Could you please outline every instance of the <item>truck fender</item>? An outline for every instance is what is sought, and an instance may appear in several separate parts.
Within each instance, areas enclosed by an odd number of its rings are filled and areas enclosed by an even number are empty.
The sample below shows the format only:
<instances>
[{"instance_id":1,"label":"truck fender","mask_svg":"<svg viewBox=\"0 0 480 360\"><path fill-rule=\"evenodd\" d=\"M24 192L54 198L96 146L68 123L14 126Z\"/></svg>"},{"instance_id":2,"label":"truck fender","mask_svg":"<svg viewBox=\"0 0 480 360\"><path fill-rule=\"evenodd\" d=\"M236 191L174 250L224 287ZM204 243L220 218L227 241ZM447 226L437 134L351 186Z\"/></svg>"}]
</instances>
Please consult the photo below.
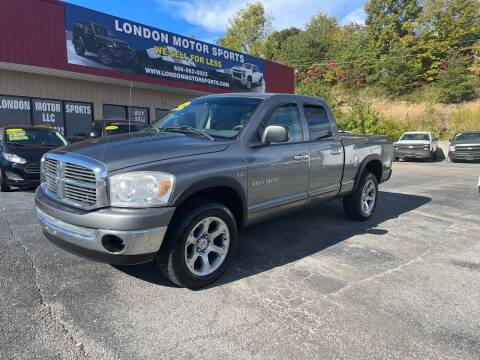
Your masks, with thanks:
<instances>
[{"instance_id":1,"label":"truck fender","mask_svg":"<svg viewBox=\"0 0 480 360\"><path fill-rule=\"evenodd\" d=\"M361 177L367 165L373 161L379 161L381 165L381 171L383 174L383 169L382 160L379 154L371 154L366 157L362 162L359 167L355 177L355 184L351 192L355 192L358 186ZM380 180L382 176L382 174L381 173L380 176Z\"/></svg>"},{"instance_id":2,"label":"truck fender","mask_svg":"<svg viewBox=\"0 0 480 360\"><path fill-rule=\"evenodd\" d=\"M199 192L220 187L229 189L235 192L238 196L242 202L241 206L243 214L247 214L247 196L241 184L237 181L229 177L221 176L205 179L198 181L191 185L185 190L176 197L171 205L177 207L182 204L185 200Z\"/></svg>"}]
</instances>

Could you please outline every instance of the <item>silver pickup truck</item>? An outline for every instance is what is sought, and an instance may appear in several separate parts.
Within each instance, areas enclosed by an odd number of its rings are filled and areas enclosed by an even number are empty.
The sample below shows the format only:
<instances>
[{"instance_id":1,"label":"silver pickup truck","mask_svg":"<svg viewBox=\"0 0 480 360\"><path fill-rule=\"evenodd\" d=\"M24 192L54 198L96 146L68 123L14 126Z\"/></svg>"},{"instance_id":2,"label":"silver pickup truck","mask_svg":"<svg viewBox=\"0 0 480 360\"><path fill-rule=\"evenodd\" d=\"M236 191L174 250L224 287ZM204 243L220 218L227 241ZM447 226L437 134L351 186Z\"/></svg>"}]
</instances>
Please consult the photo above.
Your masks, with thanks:
<instances>
[{"instance_id":1,"label":"silver pickup truck","mask_svg":"<svg viewBox=\"0 0 480 360\"><path fill-rule=\"evenodd\" d=\"M354 220L366 220L374 215L378 198L378 185L391 177L393 147L386 136L339 135L331 110L323 101L312 97L281 94L226 94L201 97L179 106L142 132L84 141L47 153L42 160L41 184L36 193L36 211L46 237L61 248L83 257L112 264L139 264L154 260L163 274L176 284L193 289L203 287L219 278L231 262L237 242L239 228L307 205L342 198L346 214Z\"/></svg>"}]
</instances>

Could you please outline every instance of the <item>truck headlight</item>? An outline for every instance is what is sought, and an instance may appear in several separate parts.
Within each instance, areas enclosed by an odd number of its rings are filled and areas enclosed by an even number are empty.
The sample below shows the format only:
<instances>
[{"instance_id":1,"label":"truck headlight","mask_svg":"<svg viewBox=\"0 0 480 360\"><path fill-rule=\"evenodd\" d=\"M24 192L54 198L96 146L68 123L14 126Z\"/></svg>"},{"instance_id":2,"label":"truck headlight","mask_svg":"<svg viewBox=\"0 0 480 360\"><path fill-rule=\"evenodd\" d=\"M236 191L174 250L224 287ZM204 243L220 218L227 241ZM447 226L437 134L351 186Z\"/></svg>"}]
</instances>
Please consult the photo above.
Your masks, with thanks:
<instances>
[{"instance_id":1,"label":"truck headlight","mask_svg":"<svg viewBox=\"0 0 480 360\"><path fill-rule=\"evenodd\" d=\"M425 144L424 146L424 150L426 151L430 151L431 150L431 146L429 144Z\"/></svg>"},{"instance_id":2,"label":"truck headlight","mask_svg":"<svg viewBox=\"0 0 480 360\"><path fill-rule=\"evenodd\" d=\"M450 145L449 148L450 153L451 152L455 152L455 145Z\"/></svg>"},{"instance_id":3,"label":"truck headlight","mask_svg":"<svg viewBox=\"0 0 480 360\"><path fill-rule=\"evenodd\" d=\"M109 178L110 184L110 205L116 207L130 207L134 208L166 206L169 202L174 186L175 180L175 176L167 173L146 171L141 171L137 172L130 172L113 176Z\"/></svg>"},{"instance_id":4,"label":"truck headlight","mask_svg":"<svg viewBox=\"0 0 480 360\"><path fill-rule=\"evenodd\" d=\"M7 161L18 164L24 164L28 161L25 159L15 154L3 153L3 156Z\"/></svg>"}]
</instances>

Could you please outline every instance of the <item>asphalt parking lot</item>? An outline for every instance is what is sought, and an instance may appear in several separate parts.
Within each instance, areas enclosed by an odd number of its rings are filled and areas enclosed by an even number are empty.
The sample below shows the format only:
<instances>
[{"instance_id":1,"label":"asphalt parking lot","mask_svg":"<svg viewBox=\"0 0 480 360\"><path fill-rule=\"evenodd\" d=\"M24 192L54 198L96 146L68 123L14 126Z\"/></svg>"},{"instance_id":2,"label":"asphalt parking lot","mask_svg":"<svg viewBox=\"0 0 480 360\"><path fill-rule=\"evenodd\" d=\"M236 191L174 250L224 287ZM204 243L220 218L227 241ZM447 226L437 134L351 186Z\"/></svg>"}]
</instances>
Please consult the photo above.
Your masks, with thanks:
<instances>
[{"instance_id":1,"label":"asphalt parking lot","mask_svg":"<svg viewBox=\"0 0 480 360\"><path fill-rule=\"evenodd\" d=\"M419 163L395 163L392 180L381 186L380 202L375 218L367 223L355 223L344 218L340 201L336 201L280 218L243 230L235 262L223 278L208 289L194 291L173 287L154 272L152 265L117 267L91 262L68 254L56 248L44 239L35 220L32 192L0 193L0 359L137 359L184 358L193 359L392 358L439 358L478 359L480 352L480 196L476 187L480 170L479 164Z\"/></svg>"}]
</instances>

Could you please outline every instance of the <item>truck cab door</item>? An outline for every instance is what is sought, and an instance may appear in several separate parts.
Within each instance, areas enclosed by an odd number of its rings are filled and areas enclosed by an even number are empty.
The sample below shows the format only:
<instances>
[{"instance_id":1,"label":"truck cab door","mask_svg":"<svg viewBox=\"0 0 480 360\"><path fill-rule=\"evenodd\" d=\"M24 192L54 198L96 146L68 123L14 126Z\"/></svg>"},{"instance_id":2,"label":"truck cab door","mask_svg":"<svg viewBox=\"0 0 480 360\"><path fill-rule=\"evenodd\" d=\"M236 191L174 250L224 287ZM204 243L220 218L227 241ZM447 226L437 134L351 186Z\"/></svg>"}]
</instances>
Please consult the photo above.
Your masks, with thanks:
<instances>
[{"instance_id":1,"label":"truck cab door","mask_svg":"<svg viewBox=\"0 0 480 360\"><path fill-rule=\"evenodd\" d=\"M308 189L309 198L318 199L323 199L335 197L338 193L340 189L344 165L344 150L343 145L338 135L333 118L327 109L323 106L319 104L315 104L303 103L303 112L307 126L309 138L310 168L310 179Z\"/></svg>"},{"instance_id":2,"label":"truck cab door","mask_svg":"<svg viewBox=\"0 0 480 360\"><path fill-rule=\"evenodd\" d=\"M248 170L248 196L249 212L260 212L284 206L303 205L307 197L307 193L309 170L309 162L308 145L304 142L305 128L297 103L288 101L276 104L268 111L257 129L256 140L258 144L266 127L272 125L281 125L288 129L288 138L286 142L280 143L263 144L259 146L245 145L245 154Z\"/></svg>"},{"instance_id":3,"label":"truck cab door","mask_svg":"<svg viewBox=\"0 0 480 360\"><path fill-rule=\"evenodd\" d=\"M90 51L96 51L98 46L97 45L95 39L95 34L93 26L91 23L85 23L84 28L84 30L85 48Z\"/></svg>"}]
</instances>

